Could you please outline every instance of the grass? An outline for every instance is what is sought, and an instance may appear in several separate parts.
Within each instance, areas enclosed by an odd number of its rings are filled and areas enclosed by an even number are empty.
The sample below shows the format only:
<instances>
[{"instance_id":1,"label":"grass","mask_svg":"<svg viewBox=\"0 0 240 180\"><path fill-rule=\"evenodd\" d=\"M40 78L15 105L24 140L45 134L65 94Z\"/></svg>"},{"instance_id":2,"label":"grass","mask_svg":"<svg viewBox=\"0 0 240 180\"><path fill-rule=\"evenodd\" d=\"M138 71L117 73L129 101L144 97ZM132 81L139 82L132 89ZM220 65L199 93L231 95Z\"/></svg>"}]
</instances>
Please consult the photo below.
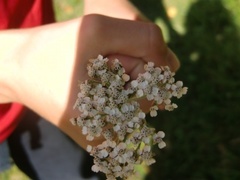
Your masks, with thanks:
<instances>
[{"instance_id":1,"label":"grass","mask_svg":"<svg viewBox=\"0 0 240 180\"><path fill-rule=\"evenodd\" d=\"M162 27L165 38L170 46L178 56L181 61L181 68L177 74L177 78L183 80L189 88L189 92L187 96L178 101L179 108L173 112L161 112L157 118L153 119L149 119L149 122L158 129L166 132L167 147L163 150L157 152L157 163L150 167L150 171L145 178L148 180L166 180L170 179L191 180L234 180L240 179L240 133L239 129L240 125L240 75L239 71L240 63L239 55L240 49L240 0L183 0L179 1L175 0L133 0L132 2L150 19ZM77 16L83 5L76 0L55 0L57 11L57 20L65 20Z\"/></svg>"},{"instance_id":2,"label":"grass","mask_svg":"<svg viewBox=\"0 0 240 180\"><path fill-rule=\"evenodd\" d=\"M174 50L180 59L182 66L177 75L189 88L189 92L187 96L178 102L180 108L174 112L162 112L158 118L154 120L150 120L153 125L165 131L168 148L158 153L158 162L151 167L151 173L149 173L146 179L191 179L195 180L210 179L219 179L224 180L240 178L240 133L238 129L240 122L240 117L239 113L240 109L240 93L239 88L240 86L238 68L240 64L240 60L237 53L240 52L239 7L240 0L189 0L177 1L161 1L151 0L147 2L135 0L135 2L154 21L161 19L167 31L167 37L169 46ZM169 17L168 11L170 7L174 7L178 10L174 17ZM154 12L150 11L155 3ZM163 10L163 2L166 8Z\"/></svg>"},{"instance_id":3,"label":"grass","mask_svg":"<svg viewBox=\"0 0 240 180\"><path fill-rule=\"evenodd\" d=\"M1 173L0 174L0 180L29 180L29 178L18 169L17 166L13 165L10 169L5 171Z\"/></svg>"},{"instance_id":4,"label":"grass","mask_svg":"<svg viewBox=\"0 0 240 180\"><path fill-rule=\"evenodd\" d=\"M75 0L53 0L54 3L55 13L56 11L55 16L57 21L63 21L71 19L79 16L82 15L83 7L83 1Z\"/></svg>"}]
</instances>

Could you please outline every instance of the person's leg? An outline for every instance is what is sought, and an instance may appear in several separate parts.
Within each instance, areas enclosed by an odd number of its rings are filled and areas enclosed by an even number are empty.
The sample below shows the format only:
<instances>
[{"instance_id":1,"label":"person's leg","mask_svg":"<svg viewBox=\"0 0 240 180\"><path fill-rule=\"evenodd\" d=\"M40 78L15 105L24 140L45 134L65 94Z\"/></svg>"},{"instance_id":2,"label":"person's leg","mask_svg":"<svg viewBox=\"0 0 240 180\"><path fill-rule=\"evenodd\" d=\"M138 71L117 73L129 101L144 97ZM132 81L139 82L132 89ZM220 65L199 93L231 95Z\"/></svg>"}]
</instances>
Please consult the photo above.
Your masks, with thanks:
<instances>
[{"instance_id":1,"label":"person's leg","mask_svg":"<svg viewBox=\"0 0 240 180\"><path fill-rule=\"evenodd\" d=\"M5 142L0 143L0 173L10 168L11 166L10 156L8 146L7 141L3 141Z\"/></svg>"},{"instance_id":2,"label":"person's leg","mask_svg":"<svg viewBox=\"0 0 240 180\"><path fill-rule=\"evenodd\" d=\"M25 117L16 130L9 139L9 143L11 151L12 156L18 167L26 173L32 179L48 180L69 179L73 180L78 179L78 180L89 179L99 179L95 176L91 176L93 175L91 171L92 160L89 155L70 139L64 134L54 126L49 123L36 115L32 113L27 113L29 114Z\"/></svg>"}]
</instances>

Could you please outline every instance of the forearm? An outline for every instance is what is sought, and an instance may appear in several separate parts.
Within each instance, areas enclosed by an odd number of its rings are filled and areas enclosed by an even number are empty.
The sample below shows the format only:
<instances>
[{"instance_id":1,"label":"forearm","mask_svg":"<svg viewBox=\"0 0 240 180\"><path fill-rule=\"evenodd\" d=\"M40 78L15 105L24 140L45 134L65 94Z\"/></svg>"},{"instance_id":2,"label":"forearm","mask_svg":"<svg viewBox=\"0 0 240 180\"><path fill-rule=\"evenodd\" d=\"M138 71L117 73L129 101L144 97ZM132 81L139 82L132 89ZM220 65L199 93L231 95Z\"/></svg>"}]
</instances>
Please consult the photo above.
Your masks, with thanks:
<instances>
[{"instance_id":1,"label":"forearm","mask_svg":"<svg viewBox=\"0 0 240 180\"><path fill-rule=\"evenodd\" d=\"M17 80L18 75L17 74L17 67L20 57L23 53L22 50L27 41L29 36L26 32L26 29L25 31L21 30L3 30L5 31L0 31L0 80L0 103L6 103L14 101L16 101L15 92L13 91L15 91L13 87Z\"/></svg>"},{"instance_id":2,"label":"forearm","mask_svg":"<svg viewBox=\"0 0 240 180\"><path fill-rule=\"evenodd\" d=\"M0 94L5 97L6 102L12 102L16 101L31 106L33 102L26 97L33 94L34 100L40 92L46 93L47 89L54 81L58 81L59 78L52 77L45 70L52 67L52 71L60 70L56 68L62 68L57 64L56 59L57 59L63 64L62 58L65 62L72 57L69 56L75 53L68 53L65 51L74 51L74 43L72 43L72 47L66 48L64 44L70 45L69 41L74 40L69 36L63 36L65 29L62 27L54 25L43 26L38 28L33 28L21 30L8 30L0 32L0 71L0 84L1 82ZM24 96L25 92L27 96Z\"/></svg>"},{"instance_id":3,"label":"forearm","mask_svg":"<svg viewBox=\"0 0 240 180\"><path fill-rule=\"evenodd\" d=\"M79 65L76 65L78 36L81 19L76 19L76 20L40 27L33 30L34 34L32 38L31 47L29 47L29 51L25 59L21 61L23 69L23 73L21 76L23 82L21 89L22 89L21 94L26 94L26 96L19 96L19 100L35 111L53 124L58 127L80 145L85 148L87 144L85 136L83 136L80 127L75 127L69 122L70 118L74 117L76 113L73 109L74 101L77 96L78 79L73 79L75 64L79 69Z\"/></svg>"},{"instance_id":4,"label":"forearm","mask_svg":"<svg viewBox=\"0 0 240 180\"><path fill-rule=\"evenodd\" d=\"M26 49L25 57L21 59L19 64L21 69L21 82L20 86L21 90L18 91L18 100L22 102L36 111L47 119L55 121L59 119L63 115L59 112L63 111L67 103L67 97L70 93L69 84L65 84L71 79L71 73L74 60L75 50L77 38L76 32L73 32L69 22L65 27L63 22L59 24L54 24L32 29L31 44ZM54 109L57 110L58 114L50 111ZM56 99L60 99L57 103ZM28 96L23 96L24 93ZM53 123L57 125L57 122Z\"/></svg>"},{"instance_id":5,"label":"forearm","mask_svg":"<svg viewBox=\"0 0 240 180\"><path fill-rule=\"evenodd\" d=\"M72 108L77 95L78 76L74 81L72 76L76 63L77 50L76 50L81 19L76 19L76 20L63 23L49 25L35 28L20 30L12 30L0 31L0 99L0 103L17 102L22 103L57 126L81 146L86 147L87 143L79 127L74 127L69 121L70 118L75 116L76 112ZM92 143L98 143L97 141Z\"/></svg>"}]
</instances>

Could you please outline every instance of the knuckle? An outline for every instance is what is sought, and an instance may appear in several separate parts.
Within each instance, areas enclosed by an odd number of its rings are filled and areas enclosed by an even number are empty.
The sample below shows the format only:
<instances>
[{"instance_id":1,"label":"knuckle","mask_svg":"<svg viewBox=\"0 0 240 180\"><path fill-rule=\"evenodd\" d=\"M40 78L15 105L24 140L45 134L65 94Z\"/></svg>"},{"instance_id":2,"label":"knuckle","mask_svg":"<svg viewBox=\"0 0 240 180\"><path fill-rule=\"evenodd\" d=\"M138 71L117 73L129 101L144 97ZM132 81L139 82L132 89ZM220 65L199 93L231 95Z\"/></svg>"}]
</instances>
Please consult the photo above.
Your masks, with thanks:
<instances>
[{"instance_id":1,"label":"knuckle","mask_svg":"<svg viewBox=\"0 0 240 180\"><path fill-rule=\"evenodd\" d=\"M153 60L157 66L169 66L172 71L177 71L175 70L179 69L180 65L179 61L177 57L168 47L164 40L163 34L161 28L155 24L149 24L149 51L152 51L154 55L155 53L157 56L155 60Z\"/></svg>"},{"instance_id":2,"label":"knuckle","mask_svg":"<svg viewBox=\"0 0 240 180\"><path fill-rule=\"evenodd\" d=\"M164 40L164 39L161 28L157 25L153 23L149 23L148 32L149 30L149 48L151 48L150 50L156 54L160 54L158 55L162 57L164 56L165 53L166 55L167 50L167 46Z\"/></svg>"},{"instance_id":3,"label":"knuckle","mask_svg":"<svg viewBox=\"0 0 240 180\"><path fill-rule=\"evenodd\" d=\"M104 22L106 17L102 16L103 15L93 14L88 14L90 15L85 15L82 20L81 30L84 35L89 38L90 37L95 37L93 38L101 37L103 35L104 31L104 26L103 22Z\"/></svg>"}]
</instances>

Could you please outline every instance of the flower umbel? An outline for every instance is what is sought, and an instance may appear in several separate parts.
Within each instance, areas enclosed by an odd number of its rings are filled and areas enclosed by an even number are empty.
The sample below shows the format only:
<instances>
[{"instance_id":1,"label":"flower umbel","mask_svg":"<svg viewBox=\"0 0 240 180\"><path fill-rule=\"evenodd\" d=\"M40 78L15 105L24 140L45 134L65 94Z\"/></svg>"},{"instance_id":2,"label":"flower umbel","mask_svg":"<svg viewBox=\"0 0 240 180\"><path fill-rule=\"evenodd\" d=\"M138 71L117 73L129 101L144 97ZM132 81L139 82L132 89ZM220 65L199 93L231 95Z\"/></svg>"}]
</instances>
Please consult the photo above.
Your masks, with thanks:
<instances>
[{"instance_id":1,"label":"flower umbel","mask_svg":"<svg viewBox=\"0 0 240 180\"><path fill-rule=\"evenodd\" d=\"M142 111L138 102L139 99L145 98L153 103L149 110L151 118L157 116L158 107L163 104L166 110L171 111L178 107L176 104L171 102L172 97L180 98L187 93L187 87L183 87L182 81L175 82L174 75L167 66L163 67L154 67L154 63L150 62L144 66L145 73L139 74L137 79L130 82L130 77L125 71L119 60L114 60L109 66L107 58L100 55L95 59L90 59L87 68L90 79L85 81L80 84L80 90L74 108L80 110L80 116L76 118L71 119L72 124L80 126L87 140L91 142L95 138L101 136L105 139L102 143L93 147L90 145L87 146L87 150L94 158L94 163L92 170L96 172L102 172L106 174L107 180L120 178L125 179L134 174L134 166L145 162L148 165L155 163L154 154L152 151L152 146L157 144L160 149L164 148L166 144L163 140L165 135L163 131L156 132L155 128L149 127L146 121L146 114ZM129 83L129 87L126 90L126 83Z\"/></svg>"}]
</instances>

